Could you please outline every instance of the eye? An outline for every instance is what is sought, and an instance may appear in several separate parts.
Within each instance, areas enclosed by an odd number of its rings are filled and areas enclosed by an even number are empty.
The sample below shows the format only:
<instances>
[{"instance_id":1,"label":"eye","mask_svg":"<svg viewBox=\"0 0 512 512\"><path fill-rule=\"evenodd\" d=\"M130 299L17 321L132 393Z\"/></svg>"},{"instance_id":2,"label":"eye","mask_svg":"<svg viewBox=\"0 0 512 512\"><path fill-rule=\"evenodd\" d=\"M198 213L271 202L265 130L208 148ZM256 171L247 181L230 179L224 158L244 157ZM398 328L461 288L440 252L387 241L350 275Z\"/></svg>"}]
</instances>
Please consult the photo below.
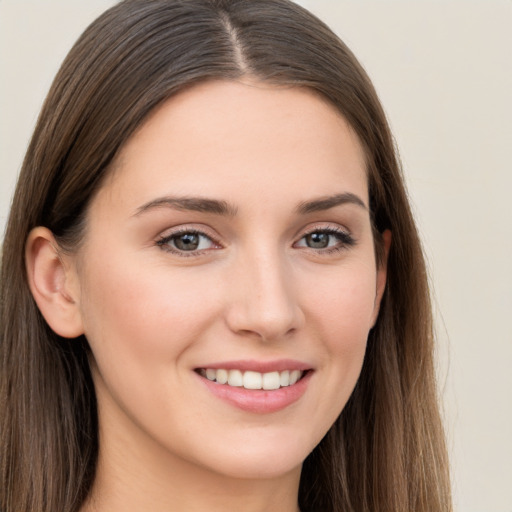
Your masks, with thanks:
<instances>
[{"instance_id":1,"label":"eye","mask_svg":"<svg viewBox=\"0 0 512 512\"><path fill-rule=\"evenodd\" d=\"M340 229L328 228L321 229L317 229L306 234L297 242L293 245L296 247L303 247L311 249L324 250L337 250L349 247L355 244L355 241L350 234Z\"/></svg>"},{"instance_id":2,"label":"eye","mask_svg":"<svg viewBox=\"0 0 512 512\"><path fill-rule=\"evenodd\" d=\"M205 250L219 248L219 245L215 242L206 234L195 230L181 230L183 231L176 232L164 237L157 241L157 245L168 251L178 253L192 253Z\"/></svg>"}]
</instances>

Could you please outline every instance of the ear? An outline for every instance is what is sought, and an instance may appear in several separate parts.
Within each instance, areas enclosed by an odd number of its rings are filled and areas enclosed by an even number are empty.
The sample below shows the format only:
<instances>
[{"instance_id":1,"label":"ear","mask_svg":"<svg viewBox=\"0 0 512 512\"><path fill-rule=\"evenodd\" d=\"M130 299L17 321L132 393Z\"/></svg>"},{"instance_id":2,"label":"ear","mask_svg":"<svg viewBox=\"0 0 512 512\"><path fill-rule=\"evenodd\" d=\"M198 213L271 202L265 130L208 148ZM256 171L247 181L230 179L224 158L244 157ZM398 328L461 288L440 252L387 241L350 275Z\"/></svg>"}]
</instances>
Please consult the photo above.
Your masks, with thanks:
<instances>
[{"instance_id":1,"label":"ear","mask_svg":"<svg viewBox=\"0 0 512 512\"><path fill-rule=\"evenodd\" d=\"M73 259L63 254L59 251L58 245L51 231L43 227L37 227L32 230L28 237L25 250L25 260L29 286L33 296L44 318L53 331L64 338L74 338L83 334L83 328L81 314L78 302L79 294L78 278Z\"/></svg>"},{"instance_id":2,"label":"ear","mask_svg":"<svg viewBox=\"0 0 512 512\"><path fill-rule=\"evenodd\" d=\"M387 266L388 258L392 237L391 230L386 230L381 234L382 238L383 250L382 259L377 270L376 285L376 294L372 319L372 327L374 326L377 320L380 308L381 301L385 290L387 278Z\"/></svg>"}]
</instances>

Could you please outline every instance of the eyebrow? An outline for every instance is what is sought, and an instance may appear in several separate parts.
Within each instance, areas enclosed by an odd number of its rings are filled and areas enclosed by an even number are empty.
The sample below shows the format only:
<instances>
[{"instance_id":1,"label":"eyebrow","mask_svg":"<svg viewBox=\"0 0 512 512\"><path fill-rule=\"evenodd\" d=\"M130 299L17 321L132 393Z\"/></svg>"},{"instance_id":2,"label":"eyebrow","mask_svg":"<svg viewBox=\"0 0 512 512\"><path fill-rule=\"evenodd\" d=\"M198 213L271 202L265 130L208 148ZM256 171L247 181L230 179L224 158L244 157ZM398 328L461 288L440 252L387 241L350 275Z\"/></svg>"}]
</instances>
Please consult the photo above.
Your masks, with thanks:
<instances>
[{"instance_id":1,"label":"eyebrow","mask_svg":"<svg viewBox=\"0 0 512 512\"><path fill-rule=\"evenodd\" d=\"M170 208L185 211L193 211L206 213L210 213L222 216L236 216L238 210L236 206L230 204L226 201L200 197L181 197L166 196L149 201L137 209L134 216L138 216L150 210L162 208ZM303 215L316 212L323 211L345 204L354 204L367 210L367 207L361 198L355 194L347 192L300 203L296 209L297 213Z\"/></svg>"},{"instance_id":2,"label":"eyebrow","mask_svg":"<svg viewBox=\"0 0 512 512\"><path fill-rule=\"evenodd\" d=\"M199 197L178 197L166 196L152 200L138 208L134 215L137 216L149 210L166 207L178 210L202 212L226 216L235 216L237 212L237 208L223 200L219 200Z\"/></svg>"},{"instance_id":3,"label":"eyebrow","mask_svg":"<svg viewBox=\"0 0 512 512\"><path fill-rule=\"evenodd\" d=\"M368 210L368 208L362 199L358 196L348 192L324 197L310 201L300 203L297 208L297 212L300 214L307 214L327 210L345 204L353 204L363 208L363 209Z\"/></svg>"}]
</instances>

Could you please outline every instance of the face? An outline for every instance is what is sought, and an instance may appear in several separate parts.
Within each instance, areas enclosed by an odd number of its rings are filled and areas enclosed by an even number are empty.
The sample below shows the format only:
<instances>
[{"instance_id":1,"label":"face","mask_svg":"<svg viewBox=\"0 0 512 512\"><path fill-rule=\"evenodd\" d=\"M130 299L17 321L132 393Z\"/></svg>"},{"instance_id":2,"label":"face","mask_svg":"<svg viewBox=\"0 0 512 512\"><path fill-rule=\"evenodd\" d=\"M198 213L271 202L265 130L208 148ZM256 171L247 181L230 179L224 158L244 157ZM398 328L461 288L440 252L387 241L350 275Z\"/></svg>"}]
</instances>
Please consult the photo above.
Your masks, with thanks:
<instances>
[{"instance_id":1,"label":"face","mask_svg":"<svg viewBox=\"0 0 512 512\"><path fill-rule=\"evenodd\" d=\"M385 278L383 269L376 268L368 204L368 190L363 152L356 136L334 108L312 93L300 88L278 88L258 83L209 82L176 95L156 111L123 148L108 179L90 205L86 237L75 258L82 326L92 349L92 366L99 407L101 439L124 438L126 450L171 464L192 466L216 474L241 477L270 477L296 470L340 414L356 383L362 365L368 333L374 323Z\"/></svg>"}]
</instances>

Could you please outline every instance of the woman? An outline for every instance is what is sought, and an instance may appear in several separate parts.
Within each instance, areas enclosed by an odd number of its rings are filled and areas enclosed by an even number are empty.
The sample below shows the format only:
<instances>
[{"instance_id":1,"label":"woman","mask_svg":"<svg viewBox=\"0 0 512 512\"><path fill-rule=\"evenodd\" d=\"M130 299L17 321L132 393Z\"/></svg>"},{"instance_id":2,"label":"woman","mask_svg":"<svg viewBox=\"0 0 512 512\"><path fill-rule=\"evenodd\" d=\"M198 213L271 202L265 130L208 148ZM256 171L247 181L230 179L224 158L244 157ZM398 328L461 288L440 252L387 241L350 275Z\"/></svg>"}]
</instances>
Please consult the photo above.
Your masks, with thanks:
<instances>
[{"instance_id":1,"label":"woman","mask_svg":"<svg viewBox=\"0 0 512 512\"><path fill-rule=\"evenodd\" d=\"M3 511L154 510L451 511L446 457L434 383L431 316L424 262L387 123L371 83L349 50L315 17L287 0L127 0L110 9L88 28L68 55L45 102L23 165L5 237L2 263L0 505Z\"/></svg>"}]
</instances>

